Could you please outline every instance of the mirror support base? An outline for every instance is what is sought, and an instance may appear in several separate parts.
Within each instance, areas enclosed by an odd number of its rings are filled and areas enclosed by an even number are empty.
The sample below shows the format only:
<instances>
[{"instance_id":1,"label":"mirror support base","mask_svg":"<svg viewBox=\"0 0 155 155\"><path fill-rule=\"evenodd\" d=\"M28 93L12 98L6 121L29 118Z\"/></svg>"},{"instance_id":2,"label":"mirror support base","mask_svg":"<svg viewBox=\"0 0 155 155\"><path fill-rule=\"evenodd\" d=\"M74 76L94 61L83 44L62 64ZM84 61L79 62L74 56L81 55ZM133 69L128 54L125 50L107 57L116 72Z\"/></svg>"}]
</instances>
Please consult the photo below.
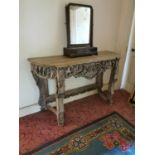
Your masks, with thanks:
<instances>
[{"instance_id":1,"label":"mirror support base","mask_svg":"<svg viewBox=\"0 0 155 155\"><path fill-rule=\"evenodd\" d=\"M64 48L64 56L70 57L74 58L72 57L80 57L84 56L97 55L97 47L80 47L76 48L74 47L70 47L68 48Z\"/></svg>"}]
</instances>

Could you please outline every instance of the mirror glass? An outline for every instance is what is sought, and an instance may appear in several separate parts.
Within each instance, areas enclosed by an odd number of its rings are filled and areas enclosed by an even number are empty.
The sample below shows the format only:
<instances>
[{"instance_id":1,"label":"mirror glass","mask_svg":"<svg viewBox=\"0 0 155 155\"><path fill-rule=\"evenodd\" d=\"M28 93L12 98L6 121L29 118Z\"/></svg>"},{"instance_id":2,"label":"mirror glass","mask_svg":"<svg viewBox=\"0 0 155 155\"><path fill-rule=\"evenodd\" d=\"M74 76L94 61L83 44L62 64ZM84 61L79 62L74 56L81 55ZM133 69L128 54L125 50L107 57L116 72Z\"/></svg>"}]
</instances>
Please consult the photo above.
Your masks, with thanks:
<instances>
[{"instance_id":1,"label":"mirror glass","mask_svg":"<svg viewBox=\"0 0 155 155\"><path fill-rule=\"evenodd\" d=\"M71 5L69 10L70 20L70 43L73 44L89 44L90 40L90 32L91 16L91 11L90 7L81 6Z\"/></svg>"}]
</instances>

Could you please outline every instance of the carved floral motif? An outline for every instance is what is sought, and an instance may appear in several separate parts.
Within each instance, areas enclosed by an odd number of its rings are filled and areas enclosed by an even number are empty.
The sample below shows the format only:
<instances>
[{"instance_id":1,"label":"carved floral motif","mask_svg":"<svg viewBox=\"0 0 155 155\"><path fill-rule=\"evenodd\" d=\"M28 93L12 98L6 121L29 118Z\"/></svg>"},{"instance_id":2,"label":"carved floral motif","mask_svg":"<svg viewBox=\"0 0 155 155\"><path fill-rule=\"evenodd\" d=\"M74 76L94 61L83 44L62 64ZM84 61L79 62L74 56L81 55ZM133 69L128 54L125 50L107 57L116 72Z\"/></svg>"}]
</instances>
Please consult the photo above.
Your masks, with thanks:
<instances>
[{"instance_id":1,"label":"carved floral motif","mask_svg":"<svg viewBox=\"0 0 155 155\"><path fill-rule=\"evenodd\" d=\"M54 67L40 66L32 64L31 63L31 68L32 72L41 78L43 78L47 79L52 78L50 79L56 78L57 74L57 70L59 73L59 71L63 72L63 74L64 78L68 78L72 76L77 77L84 77L88 79L91 79L95 77L100 73L105 71L105 70L110 68L114 66L118 61L119 59L115 58L117 59L110 60L106 60L98 62L94 62L90 63L79 64L63 67L58 67L60 68Z\"/></svg>"},{"instance_id":2,"label":"carved floral motif","mask_svg":"<svg viewBox=\"0 0 155 155\"><path fill-rule=\"evenodd\" d=\"M34 74L41 78L47 79L50 78L56 78L56 74L57 68L55 67L45 66L41 66L33 64L31 64L31 70L33 73Z\"/></svg>"}]
</instances>

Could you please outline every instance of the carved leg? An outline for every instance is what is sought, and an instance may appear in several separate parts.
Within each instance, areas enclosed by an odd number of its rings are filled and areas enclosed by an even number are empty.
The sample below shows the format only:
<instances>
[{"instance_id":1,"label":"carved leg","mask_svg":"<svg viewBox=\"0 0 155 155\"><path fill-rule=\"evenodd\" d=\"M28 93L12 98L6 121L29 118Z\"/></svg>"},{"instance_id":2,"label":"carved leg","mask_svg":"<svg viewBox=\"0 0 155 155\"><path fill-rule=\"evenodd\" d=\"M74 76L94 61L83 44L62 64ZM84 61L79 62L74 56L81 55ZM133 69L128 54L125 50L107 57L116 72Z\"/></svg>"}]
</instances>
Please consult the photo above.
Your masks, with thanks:
<instances>
[{"instance_id":1,"label":"carved leg","mask_svg":"<svg viewBox=\"0 0 155 155\"><path fill-rule=\"evenodd\" d=\"M96 82L98 91L101 92L102 92L103 82L103 73L102 72L98 74L96 78Z\"/></svg>"},{"instance_id":2,"label":"carved leg","mask_svg":"<svg viewBox=\"0 0 155 155\"><path fill-rule=\"evenodd\" d=\"M118 65L118 61L120 60L116 59L115 60L112 65L111 73L109 82L108 91L108 100L111 104L112 102L112 95L114 92L114 87L115 77Z\"/></svg>"},{"instance_id":3,"label":"carved leg","mask_svg":"<svg viewBox=\"0 0 155 155\"><path fill-rule=\"evenodd\" d=\"M57 73L57 79L56 77L57 90L56 103L57 105L56 104L57 108L57 117L58 125L63 126L64 124L64 102L63 104L64 97L65 85L65 81L64 77L63 70L58 70Z\"/></svg>"},{"instance_id":4,"label":"carved leg","mask_svg":"<svg viewBox=\"0 0 155 155\"><path fill-rule=\"evenodd\" d=\"M98 93L102 100L103 99L105 101L109 101L108 98L107 94L103 93L102 89L103 87L103 72L102 72L98 74L96 78L96 82L98 91Z\"/></svg>"},{"instance_id":5,"label":"carved leg","mask_svg":"<svg viewBox=\"0 0 155 155\"><path fill-rule=\"evenodd\" d=\"M38 86L40 94L39 95L39 99L38 103L41 107L41 109L42 111L47 109L46 104L46 97L49 96L48 87L48 80L47 79L43 79L39 77L35 74L32 72L32 74L36 82L37 87Z\"/></svg>"},{"instance_id":6,"label":"carved leg","mask_svg":"<svg viewBox=\"0 0 155 155\"><path fill-rule=\"evenodd\" d=\"M102 72L98 74L96 78L96 83L99 96L104 100L107 100L106 96L104 95L102 91L103 85L103 72Z\"/></svg>"}]
</instances>

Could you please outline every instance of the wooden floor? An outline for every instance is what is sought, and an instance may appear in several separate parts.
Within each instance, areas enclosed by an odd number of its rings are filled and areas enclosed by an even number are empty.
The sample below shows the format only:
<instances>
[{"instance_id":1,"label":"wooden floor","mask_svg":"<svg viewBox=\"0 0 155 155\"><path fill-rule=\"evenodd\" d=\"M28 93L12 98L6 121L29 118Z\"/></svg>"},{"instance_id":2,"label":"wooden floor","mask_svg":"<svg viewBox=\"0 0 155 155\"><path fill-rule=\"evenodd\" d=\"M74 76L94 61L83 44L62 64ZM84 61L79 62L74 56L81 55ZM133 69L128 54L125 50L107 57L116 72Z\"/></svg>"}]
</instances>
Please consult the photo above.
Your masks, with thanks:
<instances>
[{"instance_id":1,"label":"wooden floor","mask_svg":"<svg viewBox=\"0 0 155 155\"><path fill-rule=\"evenodd\" d=\"M99 118L107 115L115 111L122 115L125 118L131 123L134 124L135 118L135 114L134 109L128 101L129 99L129 95L126 91L122 90L118 90L114 92L113 101L114 101L112 105L110 105L102 100L100 98L98 95L93 95L70 103L65 105L65 125L66 126L62 127L57 126L57 123L56 116L52 113L48 111L43 112L39 112L22 118L21 117L19 121L20 125L20 154L22 154L32 150L40 146L61 136L73 130L74 129L81 127Z\"/></svg>"}]
</instances>

